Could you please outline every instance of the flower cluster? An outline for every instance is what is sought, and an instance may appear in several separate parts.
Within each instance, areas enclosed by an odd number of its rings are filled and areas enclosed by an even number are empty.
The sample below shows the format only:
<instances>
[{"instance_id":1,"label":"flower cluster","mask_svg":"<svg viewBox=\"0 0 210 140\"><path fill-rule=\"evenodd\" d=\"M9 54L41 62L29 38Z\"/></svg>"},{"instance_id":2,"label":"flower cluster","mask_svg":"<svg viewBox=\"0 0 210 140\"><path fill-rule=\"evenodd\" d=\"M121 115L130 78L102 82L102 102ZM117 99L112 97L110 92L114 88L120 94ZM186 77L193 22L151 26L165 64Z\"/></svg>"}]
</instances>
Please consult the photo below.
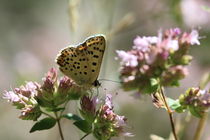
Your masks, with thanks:
<instances>
[{"instance_id":1,"label":"flower cluster","mask_svg":"<svg viewBox=\"0 0 210 140\"><path fill-rule=\"evenodd\" d=\"M35 82L27 82L25 86L20 86L20 88L16 88L12 91L5 91L2 98L6 99L19 109L21 110L21 113L20 118L24 120L37 120L37 118L39 118L42 113L40 109L40 107L46 107L44 108L54 109L58 107L58 106L71 99L74 99L80 97L82 92L79 90L81 90L77 85L76 86L72 80L65 76L63 77L58 81L57 75L57 71L53 68L52 68L43 79L43 84L41 85Z\"/></svg>"},{"instance_id":2,"label":"flower cluster","mask_svg":"<svg viewBox=\"0 0 210 140\"><path fill-rule=\"evenodd\" d=\"M187 90L185 94L181 94L179 98L179 101L183 110L188 108L190 110L191 114L198 117L202 117L203 113L207 111L210 106L210 92L209 92L206 90L202 90L199 88L191 88Z\"/></svg>"},{"instance_id":3,"label":"flower cluster","mask_svg":"<svg viewBox=\"0 0 210 140\"><path fill-rule=\"evenodd\" d=\"M62 104L70 99L79 99L79 98L83 92L81 88L75 84L75 82L66 76L60 78L60 80L56 80L58 79L57 74L57 70L53 68L46 74L47 75L43 78L43 82L42 86L38 89L37 88L38 94L37 98L40 104L44 107L54 107Z\"/></svg>"},{"instance_id":4,"label":"flower cluster","mask_svg":"<svg viewBox=\"0 0 210 140\"><path fill-rule=\"evenodd\" d=\"M197 31L193 30L189 33L182 33L179 28L175 28L167 30L163 33L159 32L158 36L146 37L141 37L137 36L134 40L134 45L130 51L126 51L120 50L117 51L118 57L121 61L120 78L122 82L122 87L126 90L131 90L135 89L142 93L151 93L155 92L159 85L166 86L178 86L179 80L183 78L188 74L188 70L185 66L189 64L193 56L188 55L188 51L191 45L199 45L200 43L198 39L199 36Z\"/></svg>"},{"instance_id":5,"label":"flower cluster","mask_svg":"<svg viewBox=\"0 0 210 140\"><path fill-rule=\"evenodd\" d=\"M37 119L41 114L40 108L39 108L37 100L35 99L37 95L37 88L38 88L41 86L37 83L33 82L29 82L24 86L20 86L20 88L15 88L14 91L5 91L3 97L3 98L8 100L8 101L12 102L15 107L16 105L16 108L21 110L21 113L20 118L24 120L37 120Z\"/></svg>"},{"instance_id":6,"label":"flower cluster","mask_svg":"<svg viewBox=\"0 0 210 140\"><path fill-rule=\"evenodd\" d=\"M94 122L94 126L93 135L99 140L108 140L112 137L116 137L121 135L124 136L132 136L132 135L124 130L124 128L126 125L126 119L124 116L120 116L114 113L113 108L112 100L112 96L109 94L107 95L106 96L105 103L101 106L97 112L97 114Z\"/></svg>"},{"instance_id":7,"label":"flower cluster","mask_svg":"<svg viewBox=\"0 0 210 140\"><path fill-rule=\"evenodd\" d=\"M93 132L96 138L102 140L108 140L112 137L122 135L120 134L126 135L130 134L125 132L124 128L126 124L126 120L124 116L119 116L113 112L113 107L111 99L111 95L107 95L104 105L101 101L99 104L99 99L95 96L88 95L88 91L83 88L79 86L72 80L66 76L62 77L58 81L57 70L53 68L51 68L43 79L43 83L39 84L35 82L27 82L25 86L21 86L20 88L15 88L14 91L5 91L2 98L6 99L19 109L21 110L20 118L24 120L32 120L36 121L43 113L49 117L37 122L32 128L30 132L36 131L38 124L39 126L44 125L40 129L47 127L46 126L45 122L51 123L56 122L56 119L66 118L71 120L75 120L74 125L84 132L89 133ZM70 100L80 100L80 107L81 105L80 113L84 119L82 119L78 116L70 113L63 115L62 112L65 108L66 103ZM58 111L61 111L60 116L55 116L55 118L48 113L54 112L56 115ZM47 124L50 129L55 124Z\"/></svg>"}]
</instances>

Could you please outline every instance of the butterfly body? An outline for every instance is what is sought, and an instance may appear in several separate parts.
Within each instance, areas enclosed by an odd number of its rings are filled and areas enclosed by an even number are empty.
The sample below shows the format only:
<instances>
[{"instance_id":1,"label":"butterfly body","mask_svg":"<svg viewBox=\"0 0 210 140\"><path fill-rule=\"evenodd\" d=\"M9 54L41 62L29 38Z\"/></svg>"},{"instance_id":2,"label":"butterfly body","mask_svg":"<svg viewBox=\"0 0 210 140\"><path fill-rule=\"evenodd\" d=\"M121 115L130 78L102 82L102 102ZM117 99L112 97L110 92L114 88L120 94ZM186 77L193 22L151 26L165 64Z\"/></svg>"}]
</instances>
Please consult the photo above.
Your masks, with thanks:
<instances>
[{"instance_id":1,"label":"butterfly body","mask_svg":"<svg viewBox=\"0 0 210 140\"><path fill-rule=\"evenodd\" d=\"M56 59L56 63L59 65L59 69L60 69L62 73L74 80L77 84L83 87L89 88L95 85L97 79L99 74L105 48L106 44L104 35L96 35L88 38L82 43L79 44L75 46L70 46L61 50Z\"/></svg>"}]
</instances>

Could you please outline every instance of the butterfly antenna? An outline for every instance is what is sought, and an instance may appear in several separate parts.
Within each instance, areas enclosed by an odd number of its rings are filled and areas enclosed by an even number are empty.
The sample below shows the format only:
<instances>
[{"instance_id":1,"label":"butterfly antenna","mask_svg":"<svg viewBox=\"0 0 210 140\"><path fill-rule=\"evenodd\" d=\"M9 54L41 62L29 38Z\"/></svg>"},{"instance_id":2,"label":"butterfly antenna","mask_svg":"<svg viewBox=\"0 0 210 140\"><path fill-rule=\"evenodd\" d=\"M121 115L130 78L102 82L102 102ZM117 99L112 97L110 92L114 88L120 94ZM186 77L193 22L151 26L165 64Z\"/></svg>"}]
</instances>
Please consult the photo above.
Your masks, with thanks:
<instances>
[{"instance_id":1,"label":"butterfly antenna","mask_svg":"<svg viewBox=\"0 0 210 140\"><path fill-rule=\"evenodd\" d=\"M117 81L106 79L100 79L97 81L108 81L116 83L120 83L119 84L123 82Z\"/></svg>"}]
</instances>

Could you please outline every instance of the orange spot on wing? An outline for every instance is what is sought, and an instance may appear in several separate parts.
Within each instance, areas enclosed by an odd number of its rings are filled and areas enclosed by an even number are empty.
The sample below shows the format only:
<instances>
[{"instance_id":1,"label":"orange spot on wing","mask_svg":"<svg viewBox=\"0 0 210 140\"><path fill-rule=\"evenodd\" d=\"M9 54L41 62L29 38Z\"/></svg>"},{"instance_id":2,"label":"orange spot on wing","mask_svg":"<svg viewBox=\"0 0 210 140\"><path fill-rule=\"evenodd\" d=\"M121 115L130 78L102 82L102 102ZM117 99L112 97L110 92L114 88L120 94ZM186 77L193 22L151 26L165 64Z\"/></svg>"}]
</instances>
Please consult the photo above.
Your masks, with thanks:
<instances>
[{"instance_id":1,"label":"orange spot on wing","mask_svg":"<svg viewBox=\"0 0 210 140\"><path fill-rule=\"evenodd\" d=\"M82 46L77 49L81 51L82 50L86 50L87 48L87 46Z\"/></svg>"}]
</instances>

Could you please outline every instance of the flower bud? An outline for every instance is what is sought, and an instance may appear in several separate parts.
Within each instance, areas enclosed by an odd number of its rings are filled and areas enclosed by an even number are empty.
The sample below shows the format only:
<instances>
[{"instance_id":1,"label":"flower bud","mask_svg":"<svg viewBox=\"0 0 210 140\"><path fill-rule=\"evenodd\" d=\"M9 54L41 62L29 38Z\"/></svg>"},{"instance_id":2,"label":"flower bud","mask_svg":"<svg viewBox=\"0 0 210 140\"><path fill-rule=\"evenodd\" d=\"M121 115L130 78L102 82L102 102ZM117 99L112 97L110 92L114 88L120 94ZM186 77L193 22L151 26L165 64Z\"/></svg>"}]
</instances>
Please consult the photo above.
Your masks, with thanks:
<instances>
[{"instance_id":1,"label":"flower bud","mask_svg":"<svg viewBox=\"0 0 210 140\"><path fill-rule=\"evenodd\" d=\"M188 107L190 111L194 116L201 117L205 111L206 112L209 109L210 105L210 92L206 91L207 90L202 90L199 88L191 88L187 90L185 94L180 95L179 100L180 104L183 106Z\"/></svg>"},{"instance_id":2,"label":"flower bud","mask_svg":"<svg viewBox=\"0 0 210 140\"><path fill-rule=\"evenodd\" d=\"M176 65L178 66L174 66L167 69L162 75L162 84L165 86L178 86L178 83L180 79L182 79L188 75L188 71L187 68L184 67L180 65Z\"/></svg>"},{"instance_id":3,"label":"flower bud","mask_svg":"<svg viewBox=\"0 0 210 140\"><path fill-rule=\"evenodd\" d=\"M126 120L127 120L124 116L120 116L114 113L113 109L112 98L112 97L109 93L106 97L104 105L102 105L97 114L96 118L94 122L94 126L93 135L99 140L108 140L112 138L112 137L121 136L132 136L132 135L124 130L124 128L126 125Z\"/></svg>"},{"instance_id":4,"label":"flower bud","mask_svg":"<svg viewBox=\"0 0 210 140\"><path fill-rule=\"evenodd\" d=\"M58 84L57 92L56 92L54 100L55 105L59 105L62 104L69 99L69 94L70 96L71 92L72 87L76 84L72 81L74 80L72 80L66 76L65 76L61 78Z\"/></svg>"},{"instance_id":5,"label":"flower bud","mask_svg":"<svg viewBox=\"0 0 210 140\"><path fill-rule=\"evenodd\" d=\"M56 69L52 68L51 68L43 79L43 83L44 82L40 89L39 94L39 99L40 97L44 99L44 100L51 101L52 101L54 97L55 87L57 85L54 85L58 83L56 83L57 81L57 73Z\"/></svg>"},{"instance_id":6,"label":"flower bud","mask_svg":"<svg viewBox=\"0 0 210 140\"><path fill-rule=\"evenodd\" d=\"M81 112L84 118L90 122L93 122L94 119L96 114L96 106L98 102L98 98L96 96L92 98L89 97L84 95L81 99L80 106L81 104Z\"/></svg>"},{"instance_id":7,"label":"flower bud","mask_svg":"<svg viewBox=\"0 0 210 140\"><path fill-rule=\"evenodd\" d=\"M40 117L42 113L39 107L40 106L36 106L34 107L30 105L29 105L25 107L21 110L21 115L18 117L21 118L23 120L31 120L35 121Z\"/></svg>"}]
</instances>

